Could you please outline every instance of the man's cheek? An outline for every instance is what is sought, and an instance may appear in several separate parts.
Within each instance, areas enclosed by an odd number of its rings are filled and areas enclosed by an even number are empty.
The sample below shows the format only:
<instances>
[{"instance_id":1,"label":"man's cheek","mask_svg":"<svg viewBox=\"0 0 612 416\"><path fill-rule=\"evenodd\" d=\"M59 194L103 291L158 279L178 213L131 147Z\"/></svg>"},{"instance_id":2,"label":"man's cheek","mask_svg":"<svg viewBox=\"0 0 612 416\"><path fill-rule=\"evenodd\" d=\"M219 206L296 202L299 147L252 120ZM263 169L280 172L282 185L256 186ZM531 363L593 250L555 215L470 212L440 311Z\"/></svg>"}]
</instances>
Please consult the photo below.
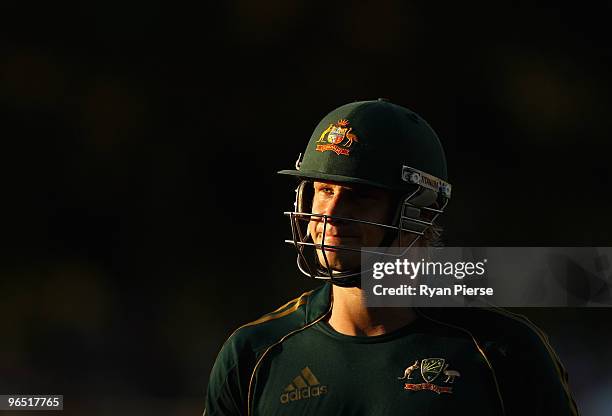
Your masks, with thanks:
<instances>
[{"instance_id":1,"label":"man's cheek","mask_svg":"<svg viewBox=\"0 0 612 416\"><path fill-rule=\"evenodd\" d=\"M319 202L315 200L312 205L312 213L321 213L322 211L321 205Z\"/></svg>"},{"instance_id":2,"label":"man's cheek","mask_svg":"<svg viewBox=\"0 0 612 416\"><path fill-rule=\"evenodd\" d=\"M311 221L308 225L308 233L314 240L314 237L316 233L316 224L312 222Z\"/></svg>"}]
</instances>

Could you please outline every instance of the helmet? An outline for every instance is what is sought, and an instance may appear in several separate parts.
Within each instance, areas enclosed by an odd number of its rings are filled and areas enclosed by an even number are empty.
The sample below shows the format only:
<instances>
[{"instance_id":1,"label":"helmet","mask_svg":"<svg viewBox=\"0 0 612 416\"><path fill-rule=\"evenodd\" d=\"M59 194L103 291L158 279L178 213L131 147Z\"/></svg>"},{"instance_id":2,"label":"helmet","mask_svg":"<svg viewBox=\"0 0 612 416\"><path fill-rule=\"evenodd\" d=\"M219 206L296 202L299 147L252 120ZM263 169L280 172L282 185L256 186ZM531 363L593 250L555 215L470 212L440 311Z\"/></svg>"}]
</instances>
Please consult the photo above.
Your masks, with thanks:
<instances>
[{"instance_id":1,"label":"helmet","mask_svg":"<svg viewBox=\"0 0 612 416\"><path fill-rule=\"evenodd\" d=\"M299 270L306 275L314 278L328 280L335 284L343 286L355 286L361 274L361 269L334 271L329 265L326 254L334 250L365 251L361 248L326 244L324 240L317 244L313 239L307 224L315 219L323 222L323 236L329 220L352 221L374 227L382 227L385 231L385 237L379 246L391 245L393 241L401 247L409 248L430 228L446 206L451 195L451 186L447 181L447 167L443 148L436 134L426 121L412 111L383 99L355 102L337 108L324 117L316 127L303 154L299 155L294 170L281 170L278 174L291 175L302 180L296 190L295 210L284 213L289 217L292 233L292 240L285 240L296 247L298 256L297 261ZM352 186L365 185L385 190L394 196L393 210L386 223L370 222L355 218L342 218L320 213L312 212L312 181L329 182ZM411 235L409 245L402 244L402 236ZM317 257L317 251L323 255Z\"/></svg>"}]
</instances>

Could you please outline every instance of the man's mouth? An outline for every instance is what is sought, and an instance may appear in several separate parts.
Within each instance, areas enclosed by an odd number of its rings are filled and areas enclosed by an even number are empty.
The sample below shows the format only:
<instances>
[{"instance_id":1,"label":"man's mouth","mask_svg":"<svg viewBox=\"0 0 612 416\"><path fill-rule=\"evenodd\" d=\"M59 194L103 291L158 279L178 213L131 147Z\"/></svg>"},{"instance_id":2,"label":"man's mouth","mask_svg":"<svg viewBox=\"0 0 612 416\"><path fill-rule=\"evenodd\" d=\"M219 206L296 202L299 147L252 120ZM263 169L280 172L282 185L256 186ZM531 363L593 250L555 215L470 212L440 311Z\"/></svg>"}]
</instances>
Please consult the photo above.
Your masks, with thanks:
<instances>
[{"instance_id":1,"label":"man's mouth","mask_svg":"<svg viewBox=\"0 0 612 416\"><path fill-rule=\"evenodd\" d=\"M359 238L354 235L333 235L325 234L325 244L332 245L346 245L346 243L354 243ZM319 242L322 241L322 234L317 235L317 239Z\"/></svg>"}]
</instances>

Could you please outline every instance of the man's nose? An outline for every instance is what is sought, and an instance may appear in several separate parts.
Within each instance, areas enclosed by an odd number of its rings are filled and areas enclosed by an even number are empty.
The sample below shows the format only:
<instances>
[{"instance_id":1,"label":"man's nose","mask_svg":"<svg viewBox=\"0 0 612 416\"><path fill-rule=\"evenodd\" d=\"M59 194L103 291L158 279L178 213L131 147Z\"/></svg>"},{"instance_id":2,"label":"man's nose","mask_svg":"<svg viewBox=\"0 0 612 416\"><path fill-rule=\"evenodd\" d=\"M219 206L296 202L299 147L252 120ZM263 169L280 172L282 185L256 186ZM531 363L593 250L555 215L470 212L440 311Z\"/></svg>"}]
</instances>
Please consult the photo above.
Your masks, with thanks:
<instances>
[{"instance_id":1,"label":"man's nose","mask_svg":"<svg viewBox=\"0 0 612 416\"><path fill-rule=\"evenodd\" d=\"M322 213L326 215L338 217L348 217L350 210L349 202L347 197L341 193L336 193L333 197L327 200ZM334 219L328 219L328 221L334 221Z\"/></svg>"}]
</instances>

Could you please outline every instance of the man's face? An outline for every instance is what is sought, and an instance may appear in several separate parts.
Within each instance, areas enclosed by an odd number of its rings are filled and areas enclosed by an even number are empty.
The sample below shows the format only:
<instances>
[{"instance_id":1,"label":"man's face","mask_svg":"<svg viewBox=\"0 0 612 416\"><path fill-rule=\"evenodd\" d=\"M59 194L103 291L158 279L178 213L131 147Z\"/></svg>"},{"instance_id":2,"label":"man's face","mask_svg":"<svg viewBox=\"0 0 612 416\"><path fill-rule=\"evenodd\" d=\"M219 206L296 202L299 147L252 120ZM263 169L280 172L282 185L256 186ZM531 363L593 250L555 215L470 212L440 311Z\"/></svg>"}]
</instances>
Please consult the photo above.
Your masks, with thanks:
<instances>
[{"instance_id":1,"label":"man's face","mask_svg":"<svg viewBox=\"0 0 612 416\"><path fill-rule=\"evenodd\" d=\"M327 182L313 182L314 190L312 212L314 213L385 224L389 224L391 220L392 200L390 193L380 189L371 187L354 185L348 186ZM382 241L385 233L385 228L349 221L345 221L328 218L325 230L325 245L344 246L359 249L363 247L378 247ZM336 250L325 248L325 254L329 267L333 270L340 271L358 268L360 264L360 251ZM319 217L312 217L308 225L309 232L316 244L323 244L324 220ZM317 254L320 264L326 266L322 250L317 250Z\"/></svg>"}]
</instances>

